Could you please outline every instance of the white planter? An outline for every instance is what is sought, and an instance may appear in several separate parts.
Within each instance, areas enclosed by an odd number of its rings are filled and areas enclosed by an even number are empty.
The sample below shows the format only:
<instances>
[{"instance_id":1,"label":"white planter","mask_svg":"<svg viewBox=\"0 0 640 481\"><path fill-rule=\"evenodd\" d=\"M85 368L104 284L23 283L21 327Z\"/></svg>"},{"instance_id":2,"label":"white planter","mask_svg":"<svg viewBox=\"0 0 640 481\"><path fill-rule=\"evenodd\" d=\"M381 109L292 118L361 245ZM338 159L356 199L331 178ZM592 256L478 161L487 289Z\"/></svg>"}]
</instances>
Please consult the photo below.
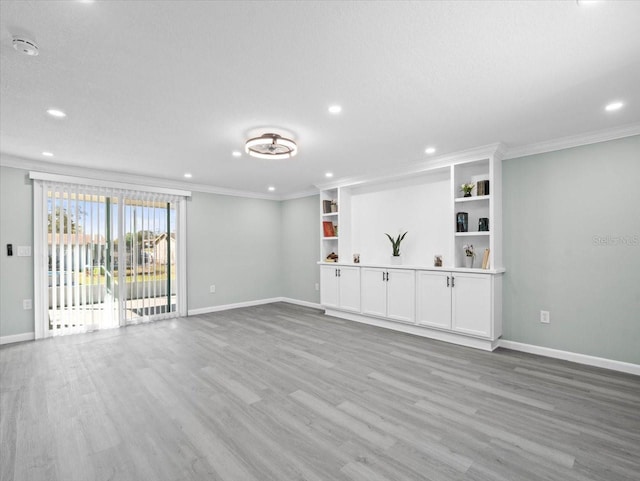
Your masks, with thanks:
<instances>
[{"instance_id":1,"label":"white planter","mask_svg":"<svg viewBox=\"0 0 640 481\"><path fill-rule=\"evenodd\" d=\"M402 257L400 256L391 256L391 265L401 265L402 263Z\"/></svg>"},{"instance_id":2,"label":"white planter","mask_svg":"<svg viewBox=\"0 0 640 481\"><path fill-rule=\"evenodd\" d=\"M467 268L473 268L473 267L475 256L464 256L464 267Z\"/></svg>"}]
</instances>

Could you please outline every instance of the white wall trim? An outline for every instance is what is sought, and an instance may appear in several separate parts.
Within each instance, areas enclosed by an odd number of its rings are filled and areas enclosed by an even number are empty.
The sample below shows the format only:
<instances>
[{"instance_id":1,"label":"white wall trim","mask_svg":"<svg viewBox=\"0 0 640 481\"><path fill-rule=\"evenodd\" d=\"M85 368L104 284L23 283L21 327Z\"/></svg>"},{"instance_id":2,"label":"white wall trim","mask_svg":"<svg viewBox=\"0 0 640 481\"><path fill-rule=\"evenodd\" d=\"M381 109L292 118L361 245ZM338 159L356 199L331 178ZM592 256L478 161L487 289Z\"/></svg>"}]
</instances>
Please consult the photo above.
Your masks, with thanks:
<instances>
[{"instance_id":1,"label":"white wall trim","mask_svg":"<svg viewBox=\"0 0 640 481\"><path fill-rule=\"evenodd\" d=\"M316 303L283 297L276 297L271 298L249 301L213 306L203 308L191 309L188 311L188 315L192 316L221 311L246 307L250 307L255 306L280 302L284 302L311 308L321 309L321 305Z\"/></svg>"},{"instance_id":2,"label":"white wall trim","mask_svg":"<svg viewBox=\"0 0 640 481\"><path fill-rule=\"evenodd\" d=\"M498 344L498 347L549 357L573 362L581 364L603 368L640 376L640 365L582 354L539 346L501 339Z\"/></svg>"},{"instance_id":3,"label":"white wall trim","mask_svg":"<svg viewBox=\"0 0 640 481\"><path fill-rule=\"evenodd\" d=\"M169 189L174 189L239 197L278 201L285 200L317 194L317 190L300 192L300 193L283 196L272 194L251 192L189 182L158 178L115 171L103 170L65 164L60 164L37 160L24 158L1 153L0 158L0 166L19 169L27 171L36 171L45 173L106 180L107 181Z\"/></svg>"},{"instance_id":4,"label":"white wall trim","mask_svg":"<svg viewBox=\"0 0 640 481\"><path fill-rule=\"evenodd\" d=\"M283 298L279 298L281 303L282 302L316 309L323 309L321 305L319 303L315 303L301 300L293 299L294 298L281 297Z\"/></svg>"},{"instance_id":5,"label":"white wall trim","mask_svg":"<svg viewBox=\"0 0 640 481\"><path fill-rule=\"evenodd\" d=\"M280 297L275 298L271 298L227 304L194 309L188 309L188 315L191 316L198 315L215 312L246 307L249 307L279 302L283 299Z\"/></svg>"},{"instance_id":6,"label":"white wall trim","mask_svg":"<svg viewBox=\"0 0 640 481\"><path fill-rule=\"evenodd\" d=\"M508 149L503 159L510 159L523 157L531 155L555 151L623 138L636 135L640 135L640 123L633 123L621 127L617 127L600 131L590 132L526 145L513 147Z\"/></svg>"},{"instance_id":7,"label":"white wall trim","mask_svg":"<svg viewBox=\"0 0 640 481\"><path fill-rule=\"evenodd\" d=\"M26 333L18 334L14 335L2 336L0 338L0 345L20 342L27 341L31 341L35 339L35 332L28 332Z\"/></svg>"},{"instance_id":8,"label":"white wall trim","mask_svg":"<svg viewBox=\"0 0 640 481\"><path fill-rule=\"evenodd\" d=\"M493 341L488 339L483 339L441 330L413 324L404 323L343 311L325 308L325 315L357 322L378 327L410 334L421 337L433 339L459 345L487 351L492 351L498 347L498 340Z\"/></svg>"},{"instance_id":9,"label":"white wall trim","mask_svg":"<svg viewBox=\"0 0 640 481\"><path fill-rule=\"evenodd\" d=\"M502 155L505 149L503 144L499 143L496 143L442 155L435 158L418 162L407 163L402 166L397 165L393 168L382 170L372 174L337 179L330 182L314 184L320 190L331 189L341 187L354 186L366 183L386 182L413 174L427 173L435 170L447 168L451 165L489 158L495 155Z\"/></svg>"}]
</instances>

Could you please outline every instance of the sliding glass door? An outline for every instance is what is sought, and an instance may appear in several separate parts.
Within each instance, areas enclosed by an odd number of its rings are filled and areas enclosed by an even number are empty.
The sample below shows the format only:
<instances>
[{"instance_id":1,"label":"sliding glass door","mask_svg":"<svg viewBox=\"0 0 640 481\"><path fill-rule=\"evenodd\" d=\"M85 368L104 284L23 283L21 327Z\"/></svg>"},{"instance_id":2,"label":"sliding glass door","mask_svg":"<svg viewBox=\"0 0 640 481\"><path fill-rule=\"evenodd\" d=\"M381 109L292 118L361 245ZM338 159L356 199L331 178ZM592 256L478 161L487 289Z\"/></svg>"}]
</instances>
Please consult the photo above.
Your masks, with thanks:
<instances>
[{"instance_id":1,"label":"sliding glass door","mask_svg":"<svg viewBox=\"0 0 640 481\"><path fill-rule=\"evenodd\" d=\"M44 315L42 337L103 329L178 315L179 294L178 275L180 271L181 236L179 232L179 206L184 205L183 200L176 196L119 189L96 188L83 185L40 182L38 187L42 201L42 210L39 215L45 235L40 235L40 247L36 236L36 249L46 261L34 269L37 278L47 282L40 282L41 311Z\"/></svg>"}]
</instances>

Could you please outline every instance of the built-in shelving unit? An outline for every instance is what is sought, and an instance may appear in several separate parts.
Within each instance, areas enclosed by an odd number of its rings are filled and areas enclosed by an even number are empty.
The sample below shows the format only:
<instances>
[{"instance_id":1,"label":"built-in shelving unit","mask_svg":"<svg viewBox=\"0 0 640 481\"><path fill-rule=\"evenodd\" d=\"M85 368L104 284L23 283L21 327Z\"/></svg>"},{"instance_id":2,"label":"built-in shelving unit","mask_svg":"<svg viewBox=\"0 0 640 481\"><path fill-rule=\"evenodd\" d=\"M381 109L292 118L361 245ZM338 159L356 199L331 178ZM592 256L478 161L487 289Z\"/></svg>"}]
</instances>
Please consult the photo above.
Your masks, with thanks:
<instances>
[{"instance_id":1,"label":"built-in shelving unit","mask_svg":"<svg viewBox=\"0 0 640 481\"><path fill-rule=\"evenodd\" d=\"M392 328L402 323L405 331L492 350L501 334L501 314L500 310L502 262L501 187L501 154L499 144L446 156L399 174L396 170L387 176L353 179L320 186L320 228L321 302L330 314ZM449 293L451 311L450 315L425 314L424 307L431 301L432 294L426 286L440 286L443 282ZM408 233L401 246L401 265L392 265L390 241L385 234L395 237L404 232ZM473 316L460 315L463 309L468 309L464 296L477 305L483 316L483 327L475 330ZM465 246L473 245L476 257L473 268L465 268ZM467 231L458 232L457 215L460 211L467 214ZM477 185L470 196L465 198L460 185L470 183ZM488 195L476 195L479 181L488 181ZM484 251L488 250L488 267L481 269ZM435 255L442 256L442 266L434 267ZM332 252L339 257L334 263L325 262ZM333 236L330 228L325 232L325 223L330 223L338 232ZM340 303L341 296L349 300L347 306ZM356 253L362 264L353 264ZM342 272L350 277L340 279ZM357 270L347 270L351 265Z\"/></svg>"}]
</instances>

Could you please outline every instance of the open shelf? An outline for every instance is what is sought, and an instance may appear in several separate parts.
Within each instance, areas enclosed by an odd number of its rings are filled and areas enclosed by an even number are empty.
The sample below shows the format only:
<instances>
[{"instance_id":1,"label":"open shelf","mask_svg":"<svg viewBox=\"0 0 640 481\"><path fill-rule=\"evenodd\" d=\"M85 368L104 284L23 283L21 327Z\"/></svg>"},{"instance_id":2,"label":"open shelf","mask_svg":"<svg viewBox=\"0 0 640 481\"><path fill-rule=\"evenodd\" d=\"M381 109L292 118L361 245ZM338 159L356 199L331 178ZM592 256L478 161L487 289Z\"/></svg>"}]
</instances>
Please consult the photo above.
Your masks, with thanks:
<instances>
[{"instance_id":1,"label":"open shelf","mask_svg":"<svg viewBox=\"0 0 640 481\"><path fill-rule=\"evenodd\" d=\"M489 236L491 232L487 231L477 231L475 232L456 232L455 235L457 237L464 237L483 236Z\"/></svg>"},{"instance_id":2,"label":"open shelf","mask_svg":"<svg viewBox=\"0 0 640 481\"><path fill-rule=\"evenodd\" d=\"M483 195L485 196L481 196L463 197L455 198L455 202L458 203L470 202L490 200L491 196L489 195Z\"/></svg>"}]
</instances>

